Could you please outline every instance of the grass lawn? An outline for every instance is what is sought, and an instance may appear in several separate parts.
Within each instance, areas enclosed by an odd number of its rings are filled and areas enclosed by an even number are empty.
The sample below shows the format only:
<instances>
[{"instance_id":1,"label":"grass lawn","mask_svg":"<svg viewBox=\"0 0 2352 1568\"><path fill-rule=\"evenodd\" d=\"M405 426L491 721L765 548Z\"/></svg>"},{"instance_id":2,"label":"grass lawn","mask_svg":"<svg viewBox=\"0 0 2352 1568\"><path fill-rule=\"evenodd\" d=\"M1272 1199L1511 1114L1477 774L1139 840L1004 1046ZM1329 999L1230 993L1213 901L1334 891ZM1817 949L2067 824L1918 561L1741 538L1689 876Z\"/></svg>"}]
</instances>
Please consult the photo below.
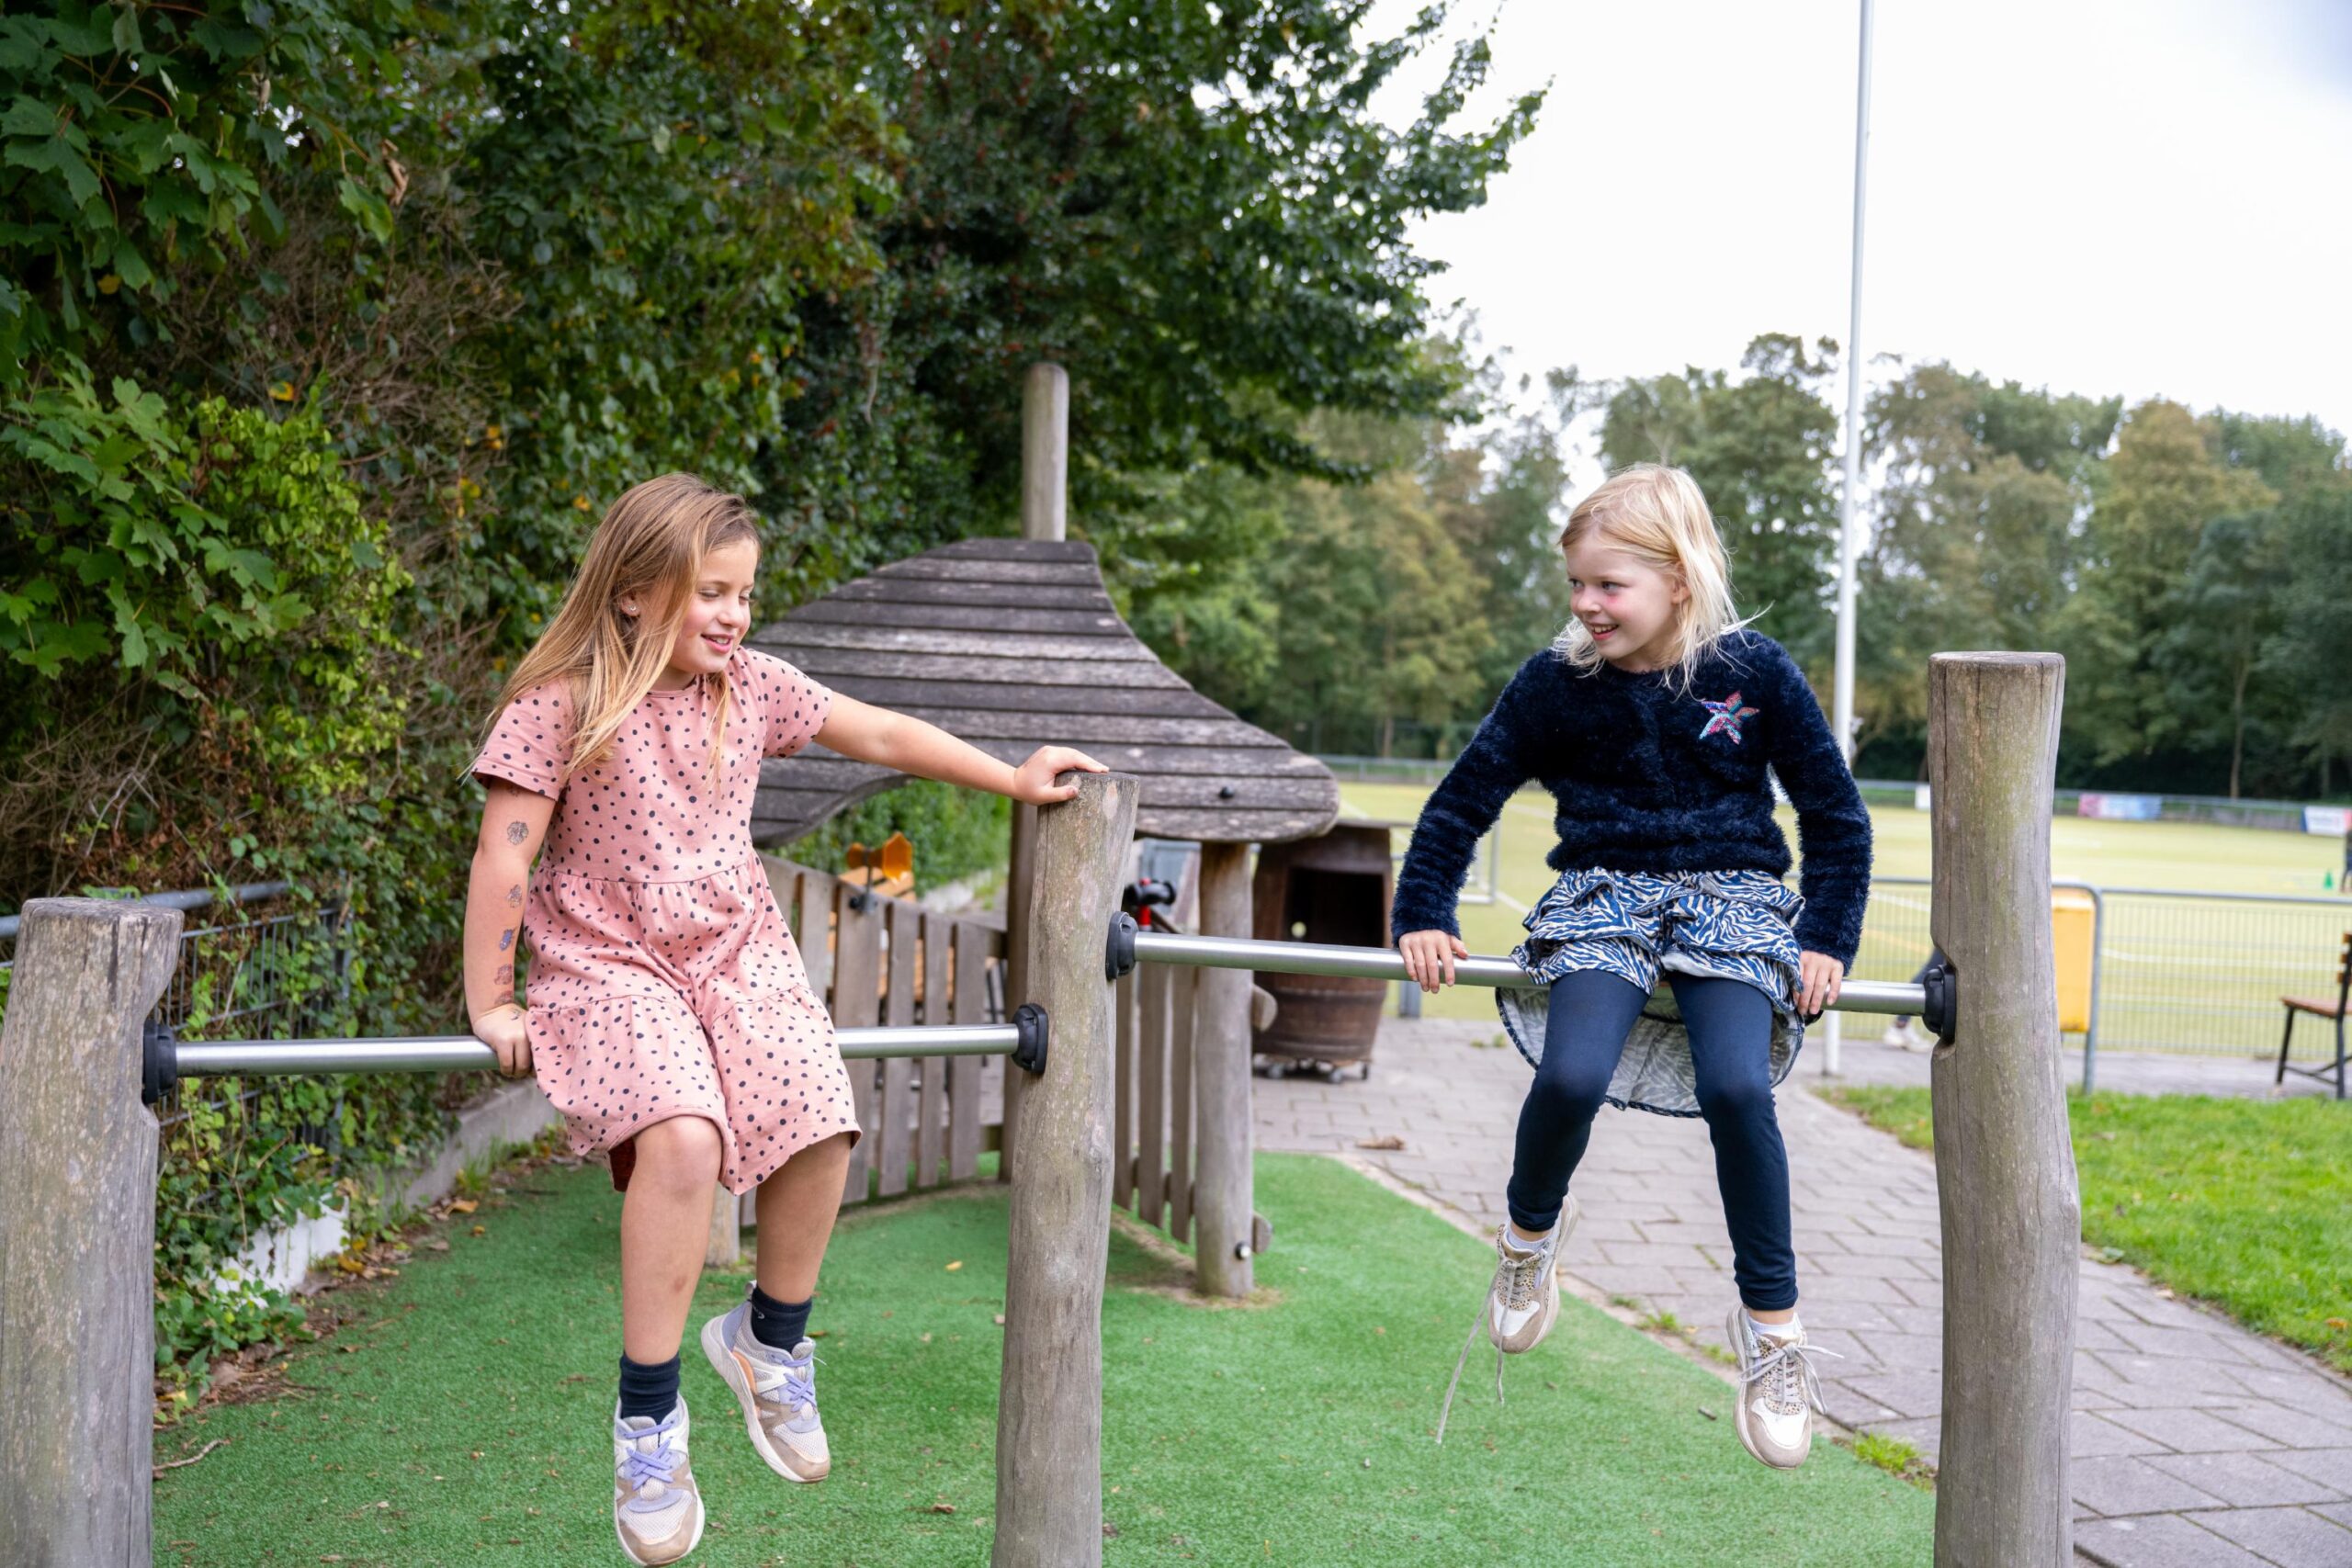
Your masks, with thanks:
<instances>
[{"instance_id":1,"label":"grass lawn","mask_svg":"<svg viewBox=\"0 0 2352 1568\"><path fill-rule=\"evenodd\" d=\"M1550 1341L1511 1365L1507 1405L1483 1394L1492 1366L1474 1355L1444 1449L1430 1443L1446 1376L1490 1269L1480 1244L1333 1161L1261 1156L1258 1201L1283 1239L1260 1263L1263 1304L1209 1311L1181 1297L1181 1263L1115 1235L1104 1314L1106 1562L1453 1564L1498 1559L1603 1564L1924 1564L1931 1556L1932 1497L1824 1442L1797 1473L1767 1472L1738 1446L1725 1384L1608 1317L1570 1300ZM155 1483L158 1563L571 1564L622 1562L610 1538L607 1426L618 1332L612 1269L618 1203L600 1168L544 1168L448 1232L446 1257L421 1250L397 1280L341 1297L354 1321L295 1358L288 1393L259 1404L206 1409L157 1438L159 1461L230 1442ZM696 1421L695 1461L712 1514L698 1563L910 1566L985 1562L993 1506L992 1448L1001 1349L1006 1198L988 1186L855 1211L841 1224L816 1314L834 1474L816 1487L781 1483L752 1458L717 1377L690 1352L684 1384ZM741 1293L741 1275L706 1278L695 1323Z\"/></svg>"},{"instance_id":2,"label":"grass lawn","mask_svg":"<svg viewBox=\"0 0 2352 1568\"><path fill-rule=\"evenodd\" d=\"M2265 1101L2196 1096L2069 1095L2069 1110L2081 1191L2084 1239L2183 1293L2210 1301L2252 1328L2319 1352L2339 1369L2352 1373L2352 1108L2319 1098ZM1929 1096L1926 1089L1848 1088L1828 1096L1917 1147L1933 1146Z\"/></svg>"}]
</instances>

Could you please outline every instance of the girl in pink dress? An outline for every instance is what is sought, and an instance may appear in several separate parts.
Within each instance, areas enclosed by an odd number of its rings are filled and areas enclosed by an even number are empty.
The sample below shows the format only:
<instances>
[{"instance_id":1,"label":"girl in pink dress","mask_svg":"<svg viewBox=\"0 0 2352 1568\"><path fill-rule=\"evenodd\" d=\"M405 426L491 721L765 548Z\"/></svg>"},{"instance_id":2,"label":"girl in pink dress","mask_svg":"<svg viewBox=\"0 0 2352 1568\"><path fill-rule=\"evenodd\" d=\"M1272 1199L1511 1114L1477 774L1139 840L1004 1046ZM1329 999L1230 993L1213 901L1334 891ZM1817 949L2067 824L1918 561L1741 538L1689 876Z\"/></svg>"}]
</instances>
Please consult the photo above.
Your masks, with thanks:
<instances>
[{"instance_id":1,"label":"girl in pink dress","mask_svg":"<svg viewBox=\"0 0 2352 1568\"><path fill-rule=\"evenodd\" d=\"M757 1276L745 1302L703 1328L703 1350L736 1397L755 1452L788 1480L821 1480L831 1461L815 1397L808 1312L859 1131L837 1042L752 847L750 820L763 758L789 755L815 740L842 755L1041 805L1075 794L1057 774L1102 766L1070 748L1043 747L1016 769L919 720L831 693L783 660L746 648L759 553L758 520L742 499L675 473L634 487L606 513L558 613L508 682L472 770L488 790L464 919L465 987L472 1026L510 1076L535 1072L580 1153L605 1152L622 1201L620 1399L614 1421L614 1523L624 1552L637 1564L674 1562L699 1541L705 1511L690 1468L678 1353L706 1244L714 1183L757 1195ZM514 965L524 943L530 952L528 1007L516 1001Z\"/></svg>"}]
</instances>

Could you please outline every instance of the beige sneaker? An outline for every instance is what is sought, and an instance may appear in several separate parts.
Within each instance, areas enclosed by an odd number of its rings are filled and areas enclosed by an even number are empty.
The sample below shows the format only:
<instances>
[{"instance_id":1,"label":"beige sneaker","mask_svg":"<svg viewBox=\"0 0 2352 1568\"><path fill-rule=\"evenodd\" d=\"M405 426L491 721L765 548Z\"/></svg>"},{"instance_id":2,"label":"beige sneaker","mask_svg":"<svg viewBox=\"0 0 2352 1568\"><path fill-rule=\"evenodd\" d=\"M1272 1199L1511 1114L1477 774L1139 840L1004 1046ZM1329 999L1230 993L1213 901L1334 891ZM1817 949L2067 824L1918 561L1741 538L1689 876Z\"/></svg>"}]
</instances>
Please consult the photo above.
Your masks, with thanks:
<instances>
[{"instance_id":1,"label":"beige sneaker","mask_svg":"<svg viewBox=\"0 0 2352 1568\"><path fill-rule=\"evenodd\" d=\"M818 1412L814 1383L813 1343L805 1337L788 1354L760 1342L751 1331L749 1300L705 1324L700 1340L709 1361L737 1397L752 1443L764 1462L777 1473L794 1482L811 1483L825 1479L831 1469L829 1444Z\"/></svg>"},{"instance_id":2,"label":"beige sneaker","mask_svg":"<svg viewBox=\"0 0 2352 1568\"><path fill-rule=\"evenodd\" d=\"M1740 1393L1736 1407L1736 1425L1744 1445L1757 1460L1773 1468L1795 1469L1809 1456L1813 1413L1822 1409L1814 1357L1838 1359L1838 1354L1808 1345L1801 1327L1784 1335L1765 1332L1773 1325L1751 1325L1744 1307L1735 1304L1726 1325L1727 1339L1740 1358Z\"/></svg>"},{"instance_id":3,"label":"beige sneaker","mask_svg":"<svg viewBox=\"0 0 2352 1568\"><path fill-rule=\"evenodd\" d=\"M616 1416L613 1428L615 1466L614 1525L623 1551L640 1568L675 1562L691 1552L699 1542L706 1514L688 1461L688 1416L682 1399L666 1419Z\"/></svg>"},{"instance_id":4,"label":"beige sneaker","mask_svg":"<svg viewBox=\"0 0 2352 1568\"><path fill-rule=\"evenodd\" d=\"M1537 1249L1526 1252L1511 1245L1509 1223L1498 1226L1496 1241L1498 1265L1477 1322L1465 1340L1447 1391L1437 1432L1437 1441L1442 1444L1451 1405L1470 1348L1482 1327L1498 1352L1496 1386L1498 1404L1502 1402L1502 1355L1531 1351L1550 1333L1561 1306L1555 1269L1559 1253L1575 1228L1579 1212L1573 1193L1566 1196L1559 1219Z\"/></svg>"}]
</instances>

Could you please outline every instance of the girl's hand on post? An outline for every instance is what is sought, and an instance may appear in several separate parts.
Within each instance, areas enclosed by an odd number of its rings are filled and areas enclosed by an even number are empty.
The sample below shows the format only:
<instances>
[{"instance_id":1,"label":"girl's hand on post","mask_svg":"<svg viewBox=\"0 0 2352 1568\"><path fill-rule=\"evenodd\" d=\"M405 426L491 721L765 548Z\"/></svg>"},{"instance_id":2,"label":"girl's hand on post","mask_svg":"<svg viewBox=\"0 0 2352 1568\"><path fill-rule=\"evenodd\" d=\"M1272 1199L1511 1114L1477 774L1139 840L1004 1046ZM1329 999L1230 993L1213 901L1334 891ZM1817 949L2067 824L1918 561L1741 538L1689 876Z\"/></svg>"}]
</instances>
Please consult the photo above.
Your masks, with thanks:
<instances>
[{"instance_id":1,"label":"girl's hand on post","mask_svg":"<svg viewBox=\"0 0 2352 1568\"><path fill-rule=\"evenodd\" d=\"M1459 937L1439 930L1408 932L1398 940L1397 948L1405 962L1408 976L1428 995L1454 983L1453 959L1469 957L1469 950Z\"/></svg>"},{"instance_id":2,"label":"girl's hand on post","mask_svg":"<svg viewBox=\"0 0 2352 1568\"><path fill-rule=\"evenodd\" d=\"M1846 966L1835 958L1813 951L1801 953L1801 992L1798 1001L1798 1010L1807 1021L1816 1018L1838 999Z\"/></svg>"},{"instance_id":3,"label":"girl's hand on post","mask_svg":"<svg viewBox=\"0 0 2352 1568\"><path fill-rule=\"evenodd\" d=\"M1036 806L1069 799L1079 792L1076 784L1058 784L1054 782L1057 774L1068 771L1107 772L1106 766L1075 749L1058 746L1042 746L1014 771L1012 786L1009 793L1014 800Z\"/></svg>"},{"instance_id":4,"label":"girl's hand on post","mask_svg":"<svg viewBox=\"0 0 2352 1568\"><path fill-rule=\"evenodd\" d=\"M533 1069L525 1021L525 1010L518 1004L507 1003L492 1010L472 1021L474 1036L490 1045L497 1055L499 1069L505 1077L527 1077Z\"/></svg>"}]
</instances>

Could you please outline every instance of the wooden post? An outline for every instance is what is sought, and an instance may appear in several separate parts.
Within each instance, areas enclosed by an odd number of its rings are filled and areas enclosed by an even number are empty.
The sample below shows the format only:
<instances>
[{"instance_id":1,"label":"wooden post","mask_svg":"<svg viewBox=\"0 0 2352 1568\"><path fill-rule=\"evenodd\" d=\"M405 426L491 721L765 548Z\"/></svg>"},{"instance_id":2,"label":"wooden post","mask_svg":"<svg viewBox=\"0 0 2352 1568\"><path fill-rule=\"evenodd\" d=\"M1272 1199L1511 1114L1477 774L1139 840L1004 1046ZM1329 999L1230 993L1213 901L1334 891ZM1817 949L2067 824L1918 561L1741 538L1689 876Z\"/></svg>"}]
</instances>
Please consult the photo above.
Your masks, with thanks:
<instances>
[{"instance_id":1,"label":"wooden post","mask_svg":"<svg viewBox=\"0 0 2352 1568\"><path fill-rule=\"evenodd\" d=\"M1930 664L1929 742L1934 874L1932 934L1957 978L1957 1028L1931 1056L1934 1137L1941 1215L1944 1319L1943 1387L1935 1559L1939 1568L2066 1568L2073 1561L2069 1429L2080 1234L2079 1201L2060 1064L2050 899L2050 827L2064 664L2055 654L1938 654Z\"/></svg>"},{"instance_id":2,"label":"wooden post","mask_svg":"<svg viewBox=\"0 0 2352 1568\"><path fill-rule=\"evenodd\" d=\"M1248 971L1204 968L1198 973L1194 1016L1195 1161L1194 1224L1197 1289L1205 1295L1238 1298L1248 1295L1253 1284L1253 1263L1237 1252L1251 1241L1252 1190L1251 975ZM1248 844L1203 843L1199 864L1199 931L1204 935L1248 939L1253 931Z\"/></svg>"},{"instance_id":3,"label":"wooden post","mask_svg":"<svg viewBox=\"0 0 2352 1568\"><path fill-rule=\"evenodd\" d=\"M1058 365L1042 362L1029 366L1024 384L1023 408L1023 478L1022 515L1023 538L1060 540L1066 537L1068 448L1069 384L1066 371Z\"/></svg>"},{"instance_id":4,"label":"wooden post","mask_svg":"<svg viewBox=\"0 0 2352 1568\"><path fill-rule=\"evenodd\" d=\"M159 1124L141 1100L142 1024L170 980L177 957L181 914L149 904L44 897L26 904L0 1045L0 1563L35 1568L146 1568L152 1558L151 1515L153 1247Z\"/></svg>"},{"instance_id":5,"label":"wooden post","mask_svg":"<svg viewBox=\"0 0 2352 1568\"><path fill-rule=\"evenodd\" d=\"M720 1183L714 1186L714 1198L704 1263L707 1268L733 1268L742 1261L740 1220L742 1201Z\"/></svg>"},{"instance_id":6,"label":"wooden post","mask_svg":"<svg viewBox=\"0 0 2352 1568\"><path fill-rule=\"evenodd\" d=\"M1023 392L1023 440L1022 538L1057 541L1066 538L1069 388L1067 373L1057 365L1041 362L1029 367ZM1035 835L1037 829L1037 807L1017 803L1012 806L1006 906L1006 1004L1008 1011L1030 998L1028 938ZM1015 1154L1018 1116L1028 1086L1012 1073L1005 1080L1000 1179L1010 1179Z\"/></svg>"},{"instance_id":7,"label":"wooden post","mask_svg":"<svg viewBox=\"0 0 2352 1568\"><path fill-rule=\"evenodd\" d=\"M1111 1173L1111 986L1104 975L1105 933L1119 906L1117 883L1136 813L1138 782L1123 774L1071 773L1080 792L1069 800L1041 808L1030 929L1031 995L1048 1013L1052 1042L1046 1070L1028 1089L1010 1206L1006 1321L998 1427L994 1568L1091 1568L1102 1561L1101 1314L1108 1249Z\"/></svg>"}]
</instances>

